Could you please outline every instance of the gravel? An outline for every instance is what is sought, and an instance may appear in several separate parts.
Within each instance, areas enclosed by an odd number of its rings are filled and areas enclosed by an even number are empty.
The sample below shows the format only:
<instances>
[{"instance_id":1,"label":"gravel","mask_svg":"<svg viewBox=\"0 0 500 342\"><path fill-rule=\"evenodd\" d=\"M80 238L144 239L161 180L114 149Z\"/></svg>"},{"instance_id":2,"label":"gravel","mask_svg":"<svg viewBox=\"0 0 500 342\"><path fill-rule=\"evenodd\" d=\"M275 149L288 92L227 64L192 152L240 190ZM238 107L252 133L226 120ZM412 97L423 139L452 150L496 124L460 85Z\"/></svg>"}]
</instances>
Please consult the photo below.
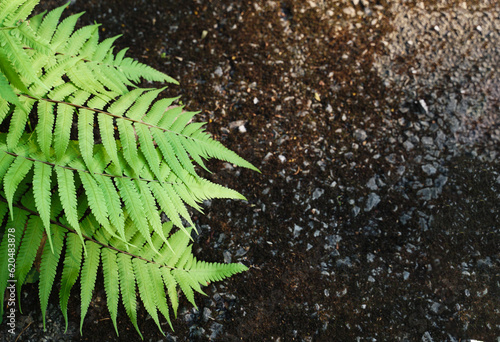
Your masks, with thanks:
<instances>
[{"instance_id":1,"label":"gravel","mask_svg":"<svg viewBox=\"0 0 500 342\"><path fill-rule=\"evenodd\" d=\"M224 164L211 164L212 179L241 191L249 201L211 201L204 215L196 218L200 231L195 249L202 259L244 263L252 267L248 273L203 288L208 297L197 297L198 309L183 301L174 330L162 337L142 309L139 319L146 320L147 340L162 341L233 340L318 341L461 341L472 340L491 341L500 340L500 161L500 6L494 1L339 1L266 1L242 2L227 0L215 3L193 0L188 7L150 4L140 16L158 18L147 51L137 37L142 28L119 28L128 15L122 6L84 8L95 14L90 19L116 24L110 35L125 31L134 52L181 80L183 99L190 110L204 109L200 116L218 139L259 167L263 174L256 174ZM47 315L56 324L46 333L41 333L36 308L28 310L34 324L19 323L26 341L58 340L62 323L54 304ZM86 325L90 335L115 336L107 321ZM133 328L124 319L120 339L134 339ZM75 341L81 340L74 327L67 333ZM159 24L168 13L168 25ZM89 312L101 308L94 303ZM203 30L209 33L200 41Z\"/></svg>"}]
</instances>

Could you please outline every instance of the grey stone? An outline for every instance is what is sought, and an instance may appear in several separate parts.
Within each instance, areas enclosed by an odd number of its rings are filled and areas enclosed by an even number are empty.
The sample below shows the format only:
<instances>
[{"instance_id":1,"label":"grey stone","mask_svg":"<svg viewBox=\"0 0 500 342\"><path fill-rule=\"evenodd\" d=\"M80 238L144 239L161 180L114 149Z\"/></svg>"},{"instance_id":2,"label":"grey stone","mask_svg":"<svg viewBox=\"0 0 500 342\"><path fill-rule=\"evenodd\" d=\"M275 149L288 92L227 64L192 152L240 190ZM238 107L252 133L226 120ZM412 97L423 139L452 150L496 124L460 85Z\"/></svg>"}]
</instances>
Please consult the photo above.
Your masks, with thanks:
<instances>
[{"instance_id":1,"label":"grey stone","mask_svg":"<svg viewBox=\"0 0 500 342\"><path fill-rule=\"evenodd\" d=\"M431 164L426 164L422 166L422 170L427 174L430 175L432 175L436 173L436 168Z\"/></svg>"},{"instance_id":2,"label":"grey stone","mask_svg":"<svg viewBox=\"0 0 500 342\"><path fill-rule=\"evenodd\" d=\"M221 67L219 65L219 68L218 66L214 72L214 74L220 77L223 75L223 72Z\"/></svg>"},{"instance_id":3,"label":"grey stone","mask_svg":"<svg viewBox=\"0 0 500 342\"><path fill-rule=\"evenodd\" d=\"M376 206L380 203L381 200L378 194L372 192L372 193L369 194L366 204L365 211L369 212L370 211Z\"/></svg>"},{"instance_id":4,"label":"grey stone","mask_svg":"<svg viewBox=\"0 0 500 342\"><path fill-rule=\"evenodd\" d=\"M324 193L324 189L318 188L316 188L313 193L312 195L312 199L315 200L319 199Z\"/></svg>"},{"instance_id":5,"label":"grey stone","mask_svg":"<svg viewBox=\"0 0 500 342\"><path fill-rule=\"evenodd\" d=\"M300 234L300 233L303 229L303 228L295 224L294 226L293 235L294 237L298 237Z\"/></svg>"},{"instance_id":6,"label":"grey stone","mask_svg":"<svg viewBox=\"0 0 500 342\"><path fill-rule=\"evenodd\" d=\"M367 138L367 134L364 130L360 129L356 129L354 133L354 138L360 142L361 142L365 141Z\"/></svg>"},{"instance_id":7,"label":"grey stone","mask_svg":"<svg viewBox=\"0 0 500 342\"><path fill-rule=\"evenodd\" d=\"M340 268L351 268L353 265L350 258L348 257L343 258L345 259L340 259L336 261L336 266Z\"/></svg>"},{"instance_id":8,"label":"grey stone","mask_svg":"<svg viewBox=\"0 0 500 342\"><path fill-rule=\"evenodd\" d=\"M367 182L366 186L371 190L378 190L378 186L377 186L375 177L373 177Z\"/></svg>"},{"instance_id":9,"label":"grey stone","mask_svg":"<svg viewBox=\"0 0 500 342\"><path fill-rule=\"evenodd\" d=\"M417 192L417 196L418 196L422 199L426 201L428 201L432 199L432 192L430 188L423 188Z\"/></svg>"}]
</instances>

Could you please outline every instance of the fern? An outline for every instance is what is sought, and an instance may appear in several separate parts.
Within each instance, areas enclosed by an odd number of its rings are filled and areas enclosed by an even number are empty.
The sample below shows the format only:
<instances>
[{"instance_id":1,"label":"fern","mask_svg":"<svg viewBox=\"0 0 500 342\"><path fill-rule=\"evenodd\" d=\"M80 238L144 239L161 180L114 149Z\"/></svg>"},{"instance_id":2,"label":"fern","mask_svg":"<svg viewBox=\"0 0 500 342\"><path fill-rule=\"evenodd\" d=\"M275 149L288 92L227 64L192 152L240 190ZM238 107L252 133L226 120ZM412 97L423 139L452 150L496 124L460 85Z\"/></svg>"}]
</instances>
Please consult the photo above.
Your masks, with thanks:
<instances>
[{"instance_id":1,"label":"fern","mask_svg":"<svg viewBox=\"0 0 500 342\"><path fill-rule=\"evenodd\" d=\"M141 79L178 84L175 80L163 73L125 56L126 49L113 54L115 37L99 42L98 24L74 30L80 13L59 21L66 5L26 20L38 0L0 0L0 160L0 262L6 262L8 241L5 227L15 227L16 276L18 293L41 251L39 297L45 328L45 314L54 283L60 284L59 291L60 306L67 325L67 310L72 287L79 281L81 304L81 331L91 302L97 272L102 271L110 318L118 335L117 317L119 300L142 338L137 321L137 306L139 300L161 330L161 315L172 327L170 315L176 317L180 291L195 306L195 293L203 293L202 286L248 269L243 264L224 264L199 261L192 254L191 236L194 229L188 207L201 210L200 204L204 199L223 198L245 199L238 192L210 182L197 174L197 166L205 168L205 160L216 158L257 171L255 167L213 139L204 130L203 123L190 123L196 112L186 112L174 102L179 98L161 98L162 89L143 89L136 86ZM0 272L0 294L4 293L9 275L5 267ZM0 295L0 314L3 314L3 295ZM56 270L63 263L59 283ZM161 219L162 212L169 218L165 223Z\"/></svg>"}]
</instances>

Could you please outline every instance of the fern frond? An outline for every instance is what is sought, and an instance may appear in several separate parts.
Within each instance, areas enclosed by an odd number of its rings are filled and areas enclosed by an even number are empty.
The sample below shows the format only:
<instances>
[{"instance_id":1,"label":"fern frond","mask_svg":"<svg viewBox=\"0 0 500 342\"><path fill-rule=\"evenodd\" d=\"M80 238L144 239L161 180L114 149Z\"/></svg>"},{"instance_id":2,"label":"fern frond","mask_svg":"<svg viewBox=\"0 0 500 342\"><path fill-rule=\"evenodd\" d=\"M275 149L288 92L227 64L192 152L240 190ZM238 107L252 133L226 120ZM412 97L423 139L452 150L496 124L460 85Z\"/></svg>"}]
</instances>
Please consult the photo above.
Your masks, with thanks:
<instances>
[{"instance_id":1,"label":"fern frond","mask_svg":"<svg viewBox=\"0 0 500 342\"><path fill-rule=\"evenodd\" d=\"M61 159L65 152L68 146L70 140L71 126L73 119L73 115L75 111L75 107L64 103L59 103L57 110L57 117L54 132L54 148L57 158ZM77 106L82 105L90 96L90 94L81 90L77 90L73 96L68 99L73 104ZM73 91L70 87L67 91Z\"/></svg>"},{"instance_id":2,"label":"fern frond","mask_svg":"<svg viewBox=\"0 0 500 342\"><path fill-rule=\"evenodd\" d=\"M121 298L122 296L122 302L129 317L132 323L141 337L141 340L143 337L139 329L137 324L136 301L136 286L135 277L130 256L123 254L119 254L117 255Z\"/></svg>"},{"instance_id":3,"label":"fern frond","mask_svg":"<svg viewBox=\"0 0 500 342\"><path fill-rule=\"evenodd\" d=\"M34 7L38 4L39 0L25 0L27 1L23 1L21 5L14 11L13 11L7 16L3 22L4 27L5 26L9 26L13 25L18 21L24 21L31 13ZM13 1L11 2L15 2L17 1Z\"/></svg>"},{"instance_id":4,"label":"fern frond","mask_svg":"<svg viewBox=\"0 0 500 342\"><path fill-rule=\"evenodd\" d=\"M33 165L33 162L25 158L21 157L16 157L16 158L9 168L3 179L4 183L4 190L7 202L9 206L9 210L11 214L11 218L13 219L13 206L12 206L14 194L16 191L19 184L24 178L31 169Z\"/></svg>"},{"instance_id":5,"label":"fern frond","mask_svg":"<svg viewBox=\"0 0 500 342\"><path fill-rule=\"evenodd\" d=\"M150 81L165 82L169 83L178 84L176 80L167 75L152 68L146 65L136 61L128 57L121 60L118 54L114 65L118 65L120 70L131 80L136 83L139 82L141 77L146 79Z\"/></svg>"},{"instance_id":6,"label":"fern frond","mask_svg":"<svg viewBox=\"0 0 500 342\"><path fill-rule=\"evenodd\" d=\"M9 279L13 280L8 267L10 257L14 256L18 250L22 234L22 229L15 228L14 232L6 229L3 234L0 246L0 264L5 266L0 268L0 295L0 317L3 317L4 303L4 297L3 295L8 285L12 285L9 280ZM21 222L19 220L25 218L28 216L21 213L18 214L17 209L14 216L15 220L9 220L7 227L18 227L20 226L13 226L12 224ZM0 216L3 220L7 212L7 204L4 202L0 202ZM8 245L12 243L12 239L14 239L14 253L10 253L8 249L13 247Z\"/></svg>"},{"instance_id":7,"label":"fern frond","mask_svg":"<svg viewBox=\"0 0 500 342\"><path fill-rule=\"evenodd\" d=\"M22 107L17 106L14 111L11 118L9 129L7 136L7 144L9 149L13 149L17 146L19 141L21 137L24 132L25 128L28 118L28 114L32 107L35 102L31 99L21 99Z\"/></svg>"},{"instance_id":8,"label":"fern frond","mask_svg":"<svg viewBox=\"0 0 500 342\"><path fill-rule=\"evenodd\" d=\"M197 113L184 111L183 107L175 105L177 98L160 98L163 89L144 89L136 87L140 80L178 83L173 78L126 56L126 48L115 54L113 44L116 37L99 42L99 25L85 26L75 31L75 25L80 13L59 21L66 5L25 20L38 0L0 0L0 121L9 131L0 133L0 222L5 222L0 229L0 264L5 264L9 242L5 227L15 227L18 294L41 250L39 293L44 328L48 300L54 284L60 284L59 301L67 329L69 297L73 286L80 280L81 308L80 332L90 304L97 274L101 261L108 307L113 324L118 335L117 315L120 296L127 314L141 337L137 322L137 300L141 301L161 331L160 312L171 326L170 307L176 317L181 291L195 307L195 293L203 293L202 286L245 270L246 266L199 262L192 254L191 233L195 229L188 207L201 210L199 203L208 198L245 198L237 192L212 183L198 175L195 163L206 169L205 160L213 157L253 169L252 165L214 140L203 129L203 123L191 122ZM0 271L0 305L10 275L3 267ZM65 249L60 282L54 282L63 247ZM162 223L161 211L169 220ZM2 219L10 211L10 220Z\"/></svg>"},{"instance_id":9,"label":"fern frond","mask_svg":"<svg viewBox=\"0 0 500 342\"><path fill-rule=\"evenodd\" d=\"M117 315L119 295L119 287L118 268L116 254L115 252L108 249L103 249L101 256L103 269L104 281L104 286L107 298L107 305L117 336L118 334L117 319Z\"/></svg>"},{"instance_id":10,"label":"fern frond","mask_svg":"<svg viewBox=\"0 0 500 342\"><path fill-rule=\"evenodd\" d=\"M45 228L52 252L53 250L53 246L50 229L51 227L50 221L51 211L51 198L50 185L51 181L52 169L49 165L41 162L37 162L34 166L33 187L33 193L36 206L41 218Z\"/></svg>"},{"instance_id":11,"label":"fern frond","mask_svg":"<svg viewBox=\"0 0 500 342\"><path fill-rule=\"evenodd\" d=\"M117 178L116 180L120 195L130 216L138 230L147 241L151 244L151 240L148 223L144 214L143 202L139 193L134 185L133 181L127 179L121 178Z\"/></svg>"},{"instance_id":12,"label":"fern frond","mask_svg":"<svg viewBox=\"0 0 500 342\"><path fill-rule=\"evenodd\" d=\"M53 224L50 230L52 234L51 240L53 243L53 251L48 244L44 246L41 259L39 290L39 294L44 330L46 329L46 320L45 315L50 294L56 274L56 271L62 249L64 233L63 228Z\"/></svg>"},{"instance_id":13,"label":"fern frond","mask_svg":"<svg viewBox=\"0 0 500 342\"><path fill-rule=\"evenodd\" d=\"M17 98L17 93L15 92L15 88L25 93L30 93L27 87L16 70L14 66L5 52L0 48L0 73L10 82L10 86L11 90L15 93ZM4 90L4 95L1 97L8 96L9 90L8 89ZM19 99L10 102L19 106Z\"/></svg>"},{"instance_id":14,"label":"fern frond","mask_svg":"<svg viewBox=\"0 0 500 342\"><path fill-rule=\"evenodd\" d=\"M193 256L192 265L189 269L189 274L200 284L218 281L220 281L235 274L246 271L249 269L242 264L238 263L229 264L213 263L208 263L204 261L198 261Z\"/></svg>"},{"instance_id":15,"label":"fern frond","mask_svg":"<svg viewBox=\"0 0 500 342\"><path fill-rule=\"evenodd\" d=\"M99 185L102 190L105 202L106 203L109 215L109 219L112 225L117 229L119 236L123 239L125 239L125 232L124 228L125 224L123 210L121 204L120 198L115 186L111 178L105 177L101 175L94 175Z\"/></svg>"},{"instance_id":16,"label":"fern frond","mask_svg":"<svg viewBox=\"0 0 500 342\"><path fill-rule=\"evenodd\" d=\"M4 74L3 74L0 69L0 97L4 99L7 102L2 103L4 109L2 109L3 115L0 112L0 116L4 116L6 114L9 107L8 104L9 102L18 105L20 105L19 99L18 99L17 95L14 90L10 85L9 81Z\"/></svg>"},{"instance_id":17,"label":"fern frond","mask_svg":"<svg viewBox=\"0 0 500 342\"><path fill-rule=\"evenodd\" d=\"M83 12L76 14L72 15L66 18L61 22L58 25L50 43L54 50L58 52L62 45L67 44L68 39L72 34L77 21L80 16L83 15ZM62 49L59 51L63 51Z\"/></svg>"},{"instance_id":18,"label":"fern frond","mask_svg":"<svg viewBox=\"0 0 500 342\"><path fill-rule=\"evenodd\" d=\"M43 37L49 41L51 40L54 34L59 22L59 20L63 11L67 6L67 4L59 7L51 11L46 15L40 16L40 20L39 18L40 24L38 25L34 24L33 19L35 18L30 18L30 23L33 28L36 32L38 36Z\"/></svg>"},{"instance_id":19,"label":"fern frond","mask_svg":"<svg viewBox=\"0 0 500 342\"><path fill-rule=\"evenodd\" d=\"M38 115L38 123L36 127L37 135L37 139L41 150L46 156L50 156L50 148L52 141L52 133L54 122L54 115L53 110L54 104L46 101L42 101L37 103Z\"/></svg>"},{"instance_id":20,"label":"fern frond","mask_svg":"<svg viewBox=\"0 0 500 342\"><path fill-rule=\"evenodd\" d=\"M59 293L61 311L65 320L65 333L68 326L67 307L71 289L76 282L80 273L82 257L83 245L78 235L68 233L66 238L65 257L63 263L64 265L61 280L61 285Z\"/></svg>"},{"instance_id":21,"label":"fern frond","mask_svg":"<svg viewBox=\"0 0 500 342\"><path fill-rule=\"evenodd\" d=\"M165 287L164 281L162 275L161 268L160 268L153 264L145 263L145 267L147 268L151 275L151 284L152 294L154 294L155 304L157 308L162 314L165 318L169 324L172 330L174 330L170 319L169 308L166 300Z\"/></svg>"},{"instance_id":22,"label":"fern frond","mask_svg":"<svg viewBox=\"0 0 500 342\"><path fill-rule=\"evenodd\" d=\"M154 320L162 334L165 335L162 330L159 320L157 312L156 302L153 281L151 274L143 261L139 259L133 259L134 274L135 273L140 296L146 310Z\"/></svg>"},{"instance_id":23,"label":"fern frond","mask_svg":"<svg viewBox=\"0 0 500 342\"><path fill-rule=\"evenodd\" d=\"M25 0L14 0L10 1L1 1L0 4L0 24L2 24L2 26L7 26L3 24L5 21L11 14L16 12L18 8L22 5Z\"/></svg>"},{"instance_id":24,"label":"fern frond","mask_svg":"<svg viewBox=\"0 0 500 342\"><path fill-rule=\"evenodd\" d=\"M73 171L61 168L62 167L56 167L55 169L57 177L58 189L59 196L62 206L64 210L65 216L69 224L77 233L83 244L83 239L82 234L78 220L77 205L76 189Z\"/></svg>"},{"instance_id":25,"label":"fern frond","mask_svg":"<svg viewBox=\"0 0 500 342\"><path fill-rule=\"evenodd\" d=\"M100 251L99 245L87 240L86 245L87 254L83 263L83 266L81 270L81 310L80 333L82 333L83 322L89 306L94 288L97 273L97 269L99 265L100 255Z\"/></svg>"},{"instance_id":26,"label":"fern frond","mask_svg":"<svg viewBox=\"0 0 500 342\"><path fill-rule=\"evenodd\" d=\"M115 235L114 231L111 228L109 223L108 216L107 206L104 200L104 195L102 189L98 185L94 178L88 173L80 171L78 173L81 181L85 190L91 211L97 220L110 234Z\"/></svg>"},{"instance_id":27,"label":"fern frond","mask_svg":"<svg viewBox=\"0 0 500 342\"><path fill-rule=\"evenodd\" d=\"M48 44L47 40L36 34L36 33L26 21L24 21L17 27L17 31L12 31L18 34L19 37L24 44L29 47L45 54L50 54L51 50ZM33 2L38 0L32 0Z\"/></svg>"},{"instance_id":28,"label":"fern frond","mask_svg":"<svg viewBox=\"0 0 500 342\"><path fill-rule=\"evenodd\" d=\"M12 163L14 161L15 157L11 155L4 152L0 154L0 179L4 179L3 178L8 169ZM0 148L3 151L5 151L6 147L5 143Z\"/></svg>"},{"instance_id":29,"label":"fern frond","mask_svg":"<svg viewBox=\"0 0 500 342\"><path fill-rule=\"evenodd\" d=\"M27 54L23 49L19 39L9 32L10 31L0 30L0 46L2 46L5 53L10 61L15 67L17 72L25 78L31 82L35 82L40 81L36 78L36 74L32 66L29 56Z\"/></svg>"}]
</instances>

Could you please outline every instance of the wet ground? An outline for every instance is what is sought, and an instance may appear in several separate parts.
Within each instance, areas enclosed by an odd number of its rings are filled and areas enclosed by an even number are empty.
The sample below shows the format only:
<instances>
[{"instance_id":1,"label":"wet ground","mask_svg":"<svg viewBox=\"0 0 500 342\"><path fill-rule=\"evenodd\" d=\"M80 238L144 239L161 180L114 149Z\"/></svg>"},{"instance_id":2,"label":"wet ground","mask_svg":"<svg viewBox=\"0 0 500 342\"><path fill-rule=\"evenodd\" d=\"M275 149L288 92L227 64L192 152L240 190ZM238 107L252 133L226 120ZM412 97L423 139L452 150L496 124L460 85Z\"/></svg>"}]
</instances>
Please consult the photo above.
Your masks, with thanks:
<instances>
[{"instance_id":1,"label":"wet ground","mask_svg":"<svg viewBox=\"0 0 500 342\"><path fill-rule=\"evenodd\" d=\"M251 267L250 271L206 288L207 297L197 296L199 311L184 301L172 333L165 322L166 337L162 336L143 308L139 313L139 325L147 341L429 341L500 340L500 69L500 6L493 1L340 1L328 0L246 1L230 0L166 1L72 1L66 14L86 10L81 23L102 22L102 37L124 34L117 46L131 48L128 53L180 80L180 86L168 89L168 95L179 94L189 110L202 110L198 117L219 140L260 168L263 174L237 169L223 162L211 162L211 179L241 191L249 201L214 201L205 203L205 216L195 214L200 233L195 249L201 260L242 262ZM89 310L82 338L78 334L79 299L74 293L69 332L63 335L63 322L55 292L48 311L48 332L42 332L36 290L28 285L24 291L25 315L19 320L20 341L133 341L139 339L122 308L119 326L120 336L116 338L104 301L102 279ZM65 1L46 1L43 6L51 8Z\"/></svg>"}]
</instances>

